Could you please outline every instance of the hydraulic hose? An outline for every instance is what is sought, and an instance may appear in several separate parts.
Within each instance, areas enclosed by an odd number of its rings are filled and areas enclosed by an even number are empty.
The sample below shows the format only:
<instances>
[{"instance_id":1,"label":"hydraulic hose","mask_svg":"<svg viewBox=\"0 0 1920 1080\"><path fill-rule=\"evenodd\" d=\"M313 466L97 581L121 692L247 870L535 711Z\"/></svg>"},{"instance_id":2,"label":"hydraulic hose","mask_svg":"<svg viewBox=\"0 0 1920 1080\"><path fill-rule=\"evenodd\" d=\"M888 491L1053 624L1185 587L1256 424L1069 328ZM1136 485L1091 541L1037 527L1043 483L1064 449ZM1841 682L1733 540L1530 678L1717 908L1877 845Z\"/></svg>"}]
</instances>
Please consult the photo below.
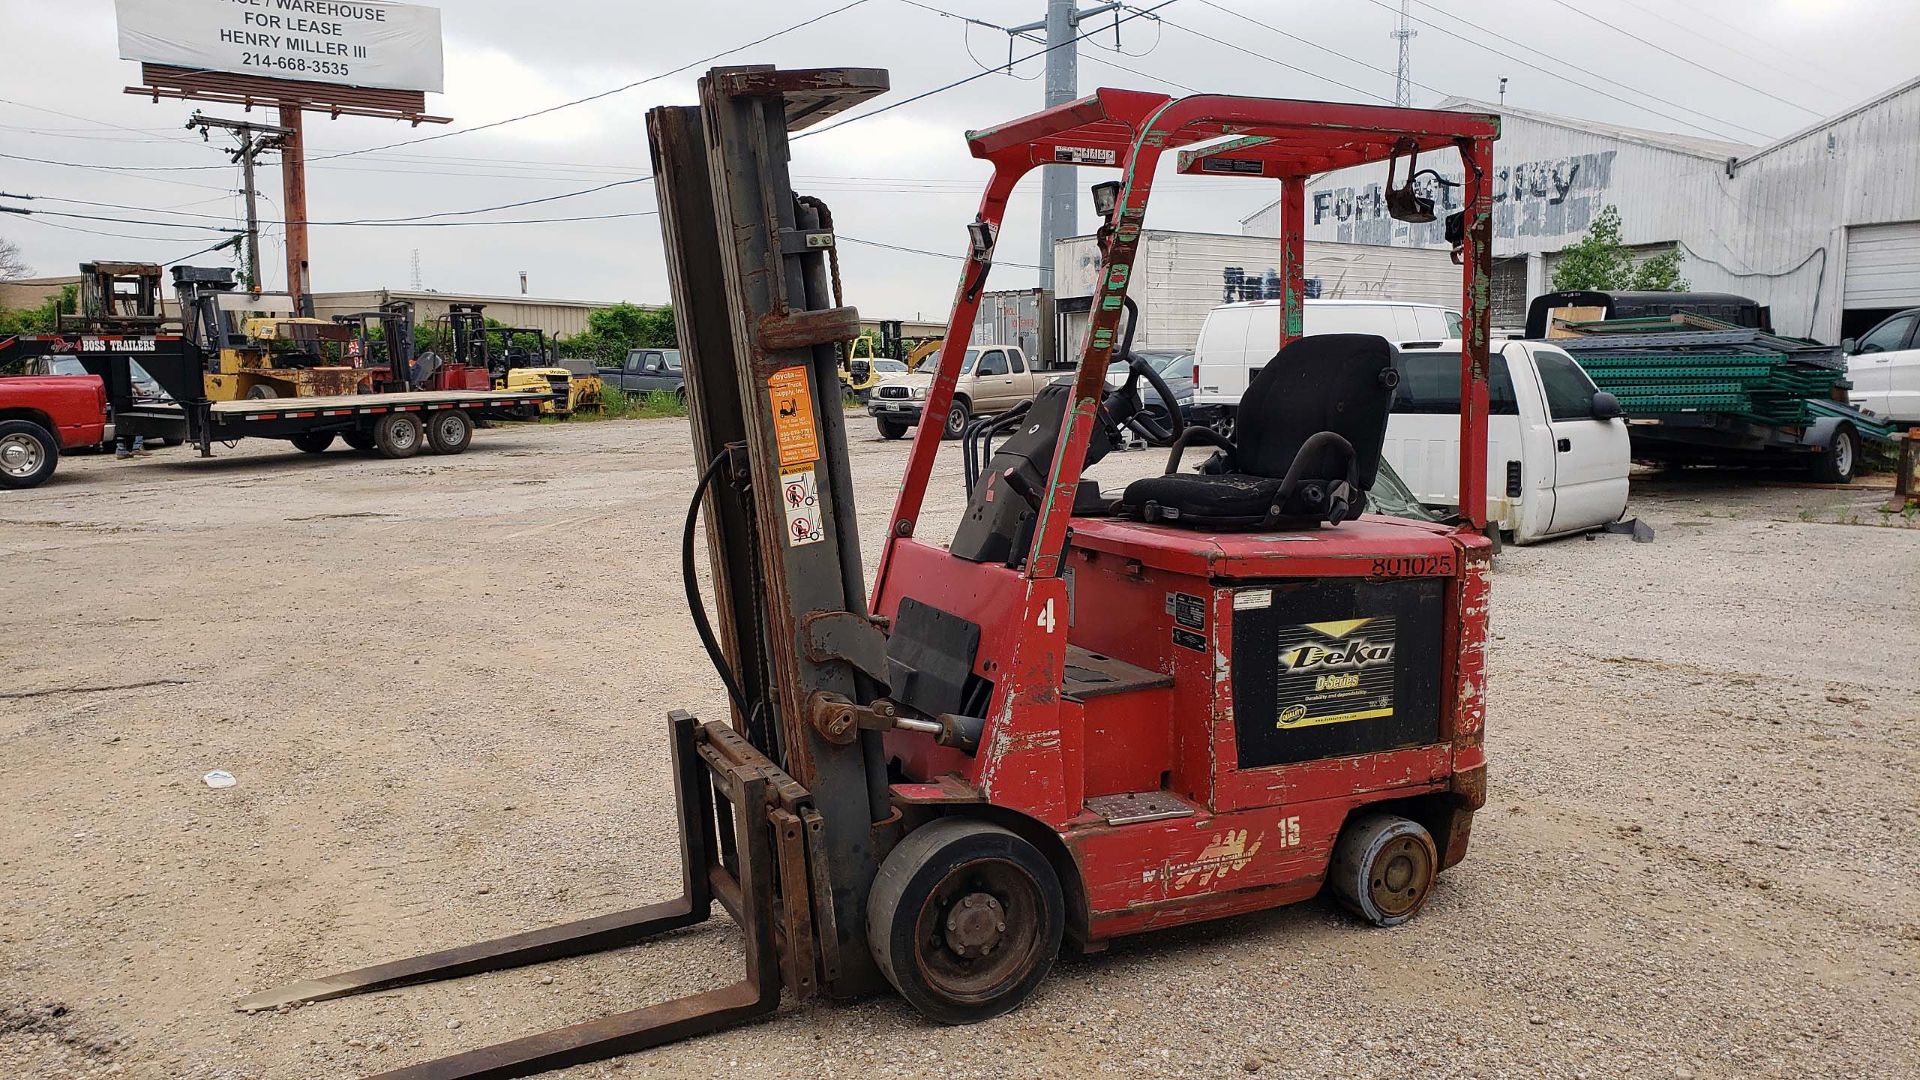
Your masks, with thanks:
<instances>
[{"instance_id":1,"label":"hydraulic hose","mask_svg":"<svg viewBox=\"0 0 1920 1080\"><path fill-rule=\"evenodd\" d=\"M728 448L715 456L705 470L693 494L685 519L682 542L682 573L688 609L704 649L727 691L729 698L743 719L749 719L752 714L736 676L728 664L713 631L705 610L697 579L694 557L694 538L702 500L723 467L732 461L732 449Z\"/></svg>"}]
</instances>

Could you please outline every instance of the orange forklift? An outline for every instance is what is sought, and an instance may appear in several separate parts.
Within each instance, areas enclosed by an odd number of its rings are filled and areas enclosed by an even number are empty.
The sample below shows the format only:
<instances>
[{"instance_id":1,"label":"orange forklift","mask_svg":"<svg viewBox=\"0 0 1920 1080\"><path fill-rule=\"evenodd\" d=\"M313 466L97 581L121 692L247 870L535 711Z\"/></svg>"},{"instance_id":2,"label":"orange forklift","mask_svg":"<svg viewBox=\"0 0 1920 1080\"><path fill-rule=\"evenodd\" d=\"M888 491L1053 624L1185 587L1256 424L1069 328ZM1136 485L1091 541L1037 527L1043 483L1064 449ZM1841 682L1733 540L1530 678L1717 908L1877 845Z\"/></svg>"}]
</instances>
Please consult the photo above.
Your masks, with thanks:
<instances>
[{"instance_id":1,"label":"orange forklift","mask_svg":"<svg viewBox=\"0 0 1920 1080\"><path fill-rule=\"evenodd\" d=\"M300 983L241 1001L248 1011L500 969L632 944L706 919L717 901L743 928L746 975L740 983L384 1073L407 1080L521 1076L644 1049L772 1014L785 994L846 999L893 990L937 1023L975 1022L1016 1008L1046 976L1062 947L1095 953L1115 938L1329 895L1375 926L1394 926L1420 911L1441 871L1462 859L1486 780L1482 738L1490 549L1483 536L1494 117L1476 113L1109 90L966 136L973 155L992 164L927 406L938 415L954 390L1010 193L1035 168L1057 162L1116 171L1094 190L1103 267L1077 374L1044 390L997 447L987 437L962 523L951 538L918 535L941 433L924 426L912 445L870 593L864 585L835 346L859 332L857 312L838 304L826 257L836 244L827 207L790 187L788 136L886 91L884 70L738 67L710 71L695 106L654 108L648 122L700 475L686 519L682 552L689 613L732 703L728 719L668 716L685 883L677 899ZM1413 178L1421 156L1459 167L1465 207L1445 224L1463 264L1461 525L1445 526L1367 513L1399 360L1387 340L1361 335L1302 337L1305 179L1326 170L1378 163L1395 217L1432 222L1434 203ZM1235 437L1158 425L1179 408L1151 366L1132 354L1127 286L1159 167L1186 174L1273 178L1281 188L1283 321L1273 358L1248 387ZM1169 450L1166 472L1108 493L1082 475L1129 431ZM704 506L716 594L711 622L694 577L696 524Z\"/></svg>"}]
</instances>

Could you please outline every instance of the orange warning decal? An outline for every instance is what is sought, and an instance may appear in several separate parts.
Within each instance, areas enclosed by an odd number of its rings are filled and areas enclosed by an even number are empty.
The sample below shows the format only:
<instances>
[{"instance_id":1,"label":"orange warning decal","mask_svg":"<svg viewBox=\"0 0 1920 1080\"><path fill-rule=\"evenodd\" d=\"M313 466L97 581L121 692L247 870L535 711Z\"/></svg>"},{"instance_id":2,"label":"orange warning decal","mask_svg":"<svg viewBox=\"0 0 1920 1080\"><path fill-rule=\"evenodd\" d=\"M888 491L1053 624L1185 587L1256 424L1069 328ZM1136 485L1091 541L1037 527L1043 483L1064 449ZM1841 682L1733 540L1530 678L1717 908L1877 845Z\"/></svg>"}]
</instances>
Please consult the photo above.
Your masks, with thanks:
<instances>
[{"instance_id":1,"label":"orange warning decal","mask_svg":"<svg viewBox=\"0 0 1920 1080\"><path fill-rule=\"evenodd\" d=\"M779 369L768 381L779 460L782 467L812 463L820 456L815 420L806 368L798 366Z\"/></svg>"}]
</instances>

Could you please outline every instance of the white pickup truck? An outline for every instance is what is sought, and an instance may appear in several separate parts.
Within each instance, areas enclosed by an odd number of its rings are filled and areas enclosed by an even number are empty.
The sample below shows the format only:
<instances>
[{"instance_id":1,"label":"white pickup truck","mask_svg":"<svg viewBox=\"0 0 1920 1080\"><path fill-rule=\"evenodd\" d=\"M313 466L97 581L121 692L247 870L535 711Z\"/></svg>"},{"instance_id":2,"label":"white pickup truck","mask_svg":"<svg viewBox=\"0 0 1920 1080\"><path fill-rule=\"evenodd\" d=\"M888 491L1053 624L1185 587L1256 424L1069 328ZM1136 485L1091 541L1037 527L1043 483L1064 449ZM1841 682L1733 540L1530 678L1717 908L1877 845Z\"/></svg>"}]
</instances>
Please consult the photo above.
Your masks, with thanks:
<instances>
[{"instance_id":1,"label":"white pickup truck","mask_svg":"<svg viewBox=\"0 0 1920 1080\"><path fill-rule=\"evenodd\" d=\"M1488 522L1518 544L1597 529L1620 519L1629 498L1630 437L1618 401L1595 386L1567 352L1543 341L1496 341L1490 350L1487 503ZM1422 504L1458 507L1460 341L1404 346L1400 352L1400 374L1386 436L1384 455Z\"/></svg>"},{"instance_id":2,"label":"white pickup truck","mask_svg":"<svg viewBox=\"0 0 1920 1080\"><path fill-rule=\"evenodd\" d=\"M1036 394L1050 380L1064 373L1043 373L1035 370L1019 346L995 344L969 345L943 428L944 438L958 438L973 418L1005 412ZM917 372L884 377L869 393L868 408L883 438L898 439L920 422L938 357L930 357Z\"/></svg>"}]
</instances>

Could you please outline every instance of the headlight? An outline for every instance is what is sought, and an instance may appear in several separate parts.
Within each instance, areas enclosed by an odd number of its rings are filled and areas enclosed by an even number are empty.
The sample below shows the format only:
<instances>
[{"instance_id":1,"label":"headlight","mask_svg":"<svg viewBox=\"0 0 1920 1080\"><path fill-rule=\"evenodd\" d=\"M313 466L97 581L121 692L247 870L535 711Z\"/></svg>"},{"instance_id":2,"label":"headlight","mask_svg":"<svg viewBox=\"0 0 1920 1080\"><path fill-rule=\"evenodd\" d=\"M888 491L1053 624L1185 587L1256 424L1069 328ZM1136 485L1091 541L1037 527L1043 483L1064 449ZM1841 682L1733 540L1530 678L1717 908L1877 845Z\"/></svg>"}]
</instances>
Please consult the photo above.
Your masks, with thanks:
<instances>
[{"instance_id":1,"label":"headlight","mask_svg":"<svg viewBox=\"0 0 1920 1080\"><path fill-rule=\"evenodd\" d=\"M928 395L929 388L924 386L914 386L911 390L912 397L915 399L925 399Z\"/></svg>"}]
</instances>

